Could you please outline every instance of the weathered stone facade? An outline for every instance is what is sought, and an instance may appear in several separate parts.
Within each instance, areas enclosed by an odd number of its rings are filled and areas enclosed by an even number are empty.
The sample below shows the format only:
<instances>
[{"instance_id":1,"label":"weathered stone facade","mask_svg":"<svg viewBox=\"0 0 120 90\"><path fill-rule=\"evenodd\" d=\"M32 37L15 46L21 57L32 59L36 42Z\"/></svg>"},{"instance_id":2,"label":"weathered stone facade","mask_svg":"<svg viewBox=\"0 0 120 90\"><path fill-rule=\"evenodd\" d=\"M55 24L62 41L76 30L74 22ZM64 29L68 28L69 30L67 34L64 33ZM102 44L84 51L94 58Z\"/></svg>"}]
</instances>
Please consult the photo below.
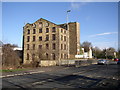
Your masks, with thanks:
<instances>
[{"instance_id":1,"label":"weathered stone facade","mask_svg":"<svg viewBox=\"0 0 120 90\"><path fill-rule=\"evenodd\" d=\"M68 34L69 32L69 44L68 42L69 46L68 44L69 48L69 58L72 58L70 59L75 58L75 55L79 55L80 53L80 24L77 22L71 22L69 23L68 24L69 30ZM66 24L62 24L58 26L62 26L61 27L66 29L66 27L67 29Z\"/></svg>"},{"instance_id":2,"label":"weathered stone facade","mask_svg":"<svg viewBox=\"0 0 120 90\"><path fill-rule=\"evenodd\" d=\"M69 23L69 26L70 30L66 30L66 28L62 27L59 25L53 23L47 20L41 18L32 24L27 23L24 27L23 38L23 60L24 64L27 64L31 62L32 61L49 60L56 60L58 62L63 59L74 58L77 53L78 45L79 43L79 47L80 46L79 34L79 23ZM69 37L67 36L70 35ZM69 53L68 51L69 49ZM69 31L71 32L68 32ZM71 57L68 57L69 56Z\"/></svg>"},{"instance_id":3,"label":"weathered stone facade","mask_svg":"<svg viewBox=\"0 0 120 90\"><path fill-rule=\"evenodd\" d=\"M69 23L69 46L70 50L69 48L70 58L75 58L75 55L79 55L80 53L80 27L78 26L80 26L78 22L72 22L74 23Z\"/></svg>"}]
</instances>

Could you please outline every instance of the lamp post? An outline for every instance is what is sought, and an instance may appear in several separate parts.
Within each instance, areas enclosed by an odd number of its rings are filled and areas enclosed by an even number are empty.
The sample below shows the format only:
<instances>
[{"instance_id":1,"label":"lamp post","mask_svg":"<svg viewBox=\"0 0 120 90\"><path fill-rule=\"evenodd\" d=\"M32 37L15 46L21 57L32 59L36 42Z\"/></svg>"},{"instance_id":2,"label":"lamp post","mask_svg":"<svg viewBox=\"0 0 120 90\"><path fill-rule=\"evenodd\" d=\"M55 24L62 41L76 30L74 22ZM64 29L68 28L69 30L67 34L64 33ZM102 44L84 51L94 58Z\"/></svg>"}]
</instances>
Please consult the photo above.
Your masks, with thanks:
<instances>
[{"instance_id":1,"label":"lamp post","mask_svg":"<svg viewBox=\"0 0 120 90\"><path fill-rule=\"evenodd\" d=\"M67 19L66 24L67 22L67 28L66 28L68 31L68 59L69 57L69 31L68 18L68 13L72 11L70 10L68 10L67 13L66 21ZM69 67L69 63L68 61L68 65Z\"/></svg>"},{"instance_id":2,"label":"lamp post","mask_svg":"<svg viewBox=\"0 0 120 90\"><path fill-rule=\"evenodd\" d=\"M107 46L105 49L105 56L107 60Z\"/></svg>"}]
</instances>

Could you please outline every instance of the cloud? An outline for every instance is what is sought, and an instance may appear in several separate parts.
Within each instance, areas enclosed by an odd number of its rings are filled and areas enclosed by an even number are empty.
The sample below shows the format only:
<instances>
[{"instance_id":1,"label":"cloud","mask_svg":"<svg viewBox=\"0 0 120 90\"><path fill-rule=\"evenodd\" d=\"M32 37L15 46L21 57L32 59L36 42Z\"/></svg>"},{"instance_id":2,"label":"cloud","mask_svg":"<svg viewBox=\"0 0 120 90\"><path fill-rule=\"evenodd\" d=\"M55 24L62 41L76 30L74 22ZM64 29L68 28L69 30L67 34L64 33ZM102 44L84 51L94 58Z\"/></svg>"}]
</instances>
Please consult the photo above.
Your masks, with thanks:
<instances>
[{"instance_id":1,"label":"cloud","mask_svg":"<svg viewBox=\"0 0 120 90\"><path fill-rule=\"evenodd\" d=\"M110 47L114 47L117 51L118 47L118 42L116 41L112 41L108 42L107 40L107 42L103 41L104 42L93 42L92 44L95 46L99 47L101 49L109 48Z\"/></svg>"},{"instance_id":2,"label":"cloud","mask_svg":"<svg viewBox=\"0 0 120 90\"><path fill-rule=\"evenodd\" d=\"M71 8L75 10L78 9L83 6L87 4L86 2L71 2Z\"/></svg>"},{"instance_id":3,"label":"cloud","mask_svg":"<svg viewBox=\"0 0 120 90\"><path fill-rule=\"evenodd\" d=\"M88 21L92 18L89 16L88 15L85 19L87 20L85 21Z\"/></svg>"},{"instance_id":4,"label":"cloud","mask_svg":"<svg viewBox=\"0 0 120 90\"><path fill-rule=\"evenodd\" d=\"M117 34L119 33L117 32L105 32L107 33L103 33L92 35L90 35L90 37L94 37L106 35Z\"/></svg>"}]
</instances>

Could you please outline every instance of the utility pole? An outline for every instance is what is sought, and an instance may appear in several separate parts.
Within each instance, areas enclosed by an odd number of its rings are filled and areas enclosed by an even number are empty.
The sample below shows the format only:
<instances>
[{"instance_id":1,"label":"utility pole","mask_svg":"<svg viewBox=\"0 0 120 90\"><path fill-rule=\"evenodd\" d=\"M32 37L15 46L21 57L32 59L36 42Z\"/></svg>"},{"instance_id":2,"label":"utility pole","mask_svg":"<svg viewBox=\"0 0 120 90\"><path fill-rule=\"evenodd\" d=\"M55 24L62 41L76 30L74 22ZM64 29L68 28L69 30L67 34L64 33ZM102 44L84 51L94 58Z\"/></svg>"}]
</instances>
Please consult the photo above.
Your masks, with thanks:
<instances>
[{"instance_id":1,"label":"utility pole","mask_svg":"<svg viewBox=\"0 0 120 90\"><path fill-rule=\"evenodd\" d=\"M107 60L107 47L105 50L105 55Z\"/></svg>"},{"instance_id":2,"label":"utility pole","mask_svg":"<svg viewBox=\"0 0 120 90\"><path fill-rule=\"evenodd\" d=\"M69 57L69 31L68 18L68 13L72 11L70 10L67 11L67 16L66 18L67 22L66 20L67 25L67 28L66 28L68 31L68 59ZM68 67L69 65L69 60L68 62Z\"/></svg>"}]
</instances>

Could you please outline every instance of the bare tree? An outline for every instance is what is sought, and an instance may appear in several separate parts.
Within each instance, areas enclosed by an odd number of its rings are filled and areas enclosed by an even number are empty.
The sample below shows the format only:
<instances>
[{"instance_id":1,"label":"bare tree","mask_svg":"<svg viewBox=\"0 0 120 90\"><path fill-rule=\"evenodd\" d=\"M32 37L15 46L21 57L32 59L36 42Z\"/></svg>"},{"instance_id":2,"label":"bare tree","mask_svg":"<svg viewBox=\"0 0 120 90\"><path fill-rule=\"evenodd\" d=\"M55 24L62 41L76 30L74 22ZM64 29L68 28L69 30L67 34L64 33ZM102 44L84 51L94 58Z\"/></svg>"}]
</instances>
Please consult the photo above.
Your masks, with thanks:
<instances>
[{"instance_id":1,"label":"bare tree","mask_svg":"<svg viewBox=\"0 0 120 90\"><path fill-rule=\"evenodd\" d=\"M40 61L44 59L44 60L47 59L45 54L46 54L44 49L40 49L36 50L31 49L29 50L29 54L30 54L32 58L31 57L32 61L29 63L32 64L32 67L38 67L40 62Z\"/></svg>"},{"instance_id":2,"label":"bare tree","mask_svg":"<svg viewBox=\"0 0 120 90\"><path fill-rule=\"evenodd\" d=\"M13 49L15 46L10 44L3 44L2 49L2 66L5 67L3 66L8 67L14 67L15 68L19 66L20 64L20 59L18 55L17 54Z\"/></svg>"},{"instance_id":3,"label":"bare tree","mask_svg":"<svg viewBox=\"0 0 120 90\"><path fill-rule=\"evenodd\" d=\"M97 47L93 47L95 48L92 48L93 52L93 56L96 58L100 58L100 54L102 53L102 50Z\"/></svg>"},{"instance_id":4,"label":"bare tree","mask_svg":"<svg viewBox=\"0 0 120 90\"><path fill-rule=\"evenodd\" d=\"M89 51L89 47L93 47L92 46L91 42L86 41L81 44L81 45L84 49L85 52L88 52Z\"/></svg>"},{"instance_id":5,"label":"bare tree","mask_svg":"<svg viewBox=\"0 0 120 90\"><path fill-rule=\"evenodd\" d=\"M117 57L120 58L120 48L118 48Z\"/></svg>"},{"instance_id":6,"label":"bare tree","mask_svg":"<svg viewBox=\"0 0 120 90\"><path fill-rule=\"evenodd\" d=\"M115 56L114 57L114 52L116 52L114 48L112 47L111 47L106 50L107 58L110 59L114 58Z\"/></svg>"}]
</instances>

